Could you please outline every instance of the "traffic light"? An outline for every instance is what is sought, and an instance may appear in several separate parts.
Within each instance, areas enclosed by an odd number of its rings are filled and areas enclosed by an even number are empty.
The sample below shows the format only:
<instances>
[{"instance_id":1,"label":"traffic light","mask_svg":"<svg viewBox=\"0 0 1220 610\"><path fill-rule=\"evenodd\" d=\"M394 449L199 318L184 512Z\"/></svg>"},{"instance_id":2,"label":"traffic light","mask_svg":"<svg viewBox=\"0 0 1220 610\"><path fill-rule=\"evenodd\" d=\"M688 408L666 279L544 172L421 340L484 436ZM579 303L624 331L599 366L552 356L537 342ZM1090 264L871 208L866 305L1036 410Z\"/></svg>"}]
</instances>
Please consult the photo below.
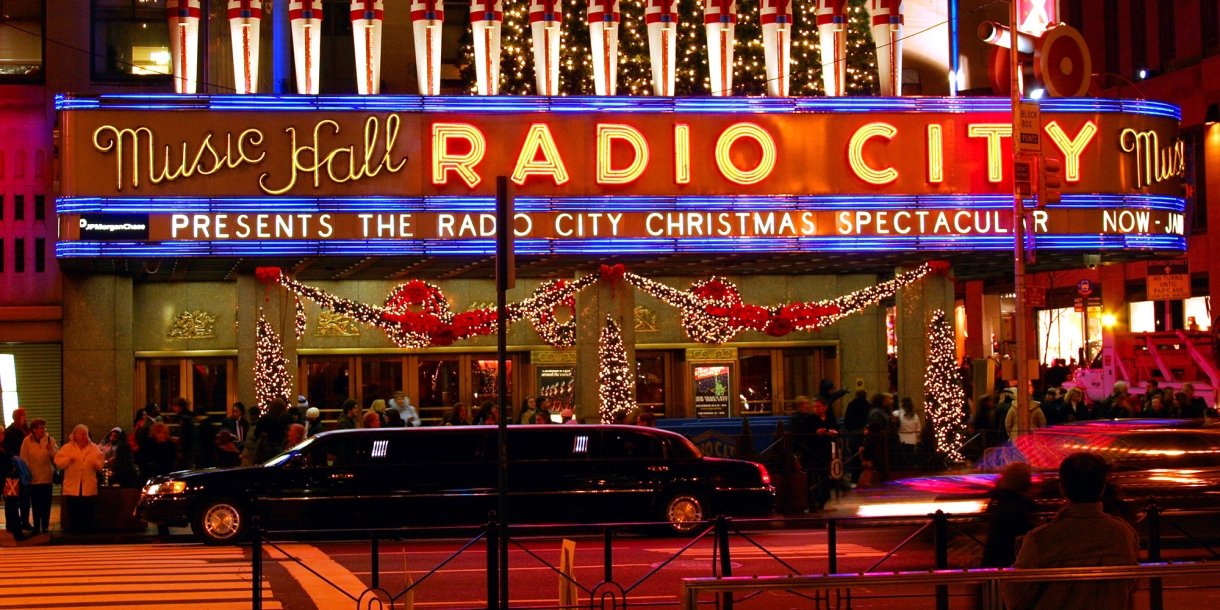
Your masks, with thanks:
<instances>
[{"instance_id":1,"label":"traffic light","mask_svg":"<svg viewBox=\"0 0 1220 610\"><path fill-rule=\"evenodd\" d=\"M1042 159L1041 194L1037 205L1038 209L1044 209L1047 204L1058 204L1061 200L1061 188L1062 184L1061 163L1059 159L1049 158Z\"/></svg>"}]
</instances>

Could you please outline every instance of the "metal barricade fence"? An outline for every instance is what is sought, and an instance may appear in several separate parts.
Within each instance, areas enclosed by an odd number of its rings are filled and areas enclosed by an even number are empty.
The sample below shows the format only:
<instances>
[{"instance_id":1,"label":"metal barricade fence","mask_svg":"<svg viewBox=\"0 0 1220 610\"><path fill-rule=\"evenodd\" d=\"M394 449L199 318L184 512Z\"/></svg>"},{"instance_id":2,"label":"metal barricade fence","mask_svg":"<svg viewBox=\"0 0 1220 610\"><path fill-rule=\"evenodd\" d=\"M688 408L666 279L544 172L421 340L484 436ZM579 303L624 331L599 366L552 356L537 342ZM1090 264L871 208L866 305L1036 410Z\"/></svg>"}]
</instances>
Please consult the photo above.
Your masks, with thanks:
<instances>
[{"instance_id":1,"label":"metal barricade fence","mask_svg":"<svg viewBox=\"0 0 1220 610\"><path fill-rule=\"evenodd\" d=\"M841 610L851 610L851 589L901 587L908 597L914 589L934 590L939 587L979 586L978 596L982 610L1003 610L1002 585L1012 583L1075 582L1115 580L1149 580L1191 576L1220 576L1220 562L1198 562L1194 563L1158 563L1133 566L1021 569L940 570L909 572L779 576L700 578L683 578L681 600L683 610L698 610L702 605L729 609L766 592L785 592L816 604L808 607L821 609L823 599L827 602L826 608L830 608L830 591L849 591L845 599L840 593L835 597ZM1150 607L1157 608L1150 589ZM842 599L848 600L845 608L841 603ZM767 602L776 603L772 597Z\"/></svg>"}]
</instances>

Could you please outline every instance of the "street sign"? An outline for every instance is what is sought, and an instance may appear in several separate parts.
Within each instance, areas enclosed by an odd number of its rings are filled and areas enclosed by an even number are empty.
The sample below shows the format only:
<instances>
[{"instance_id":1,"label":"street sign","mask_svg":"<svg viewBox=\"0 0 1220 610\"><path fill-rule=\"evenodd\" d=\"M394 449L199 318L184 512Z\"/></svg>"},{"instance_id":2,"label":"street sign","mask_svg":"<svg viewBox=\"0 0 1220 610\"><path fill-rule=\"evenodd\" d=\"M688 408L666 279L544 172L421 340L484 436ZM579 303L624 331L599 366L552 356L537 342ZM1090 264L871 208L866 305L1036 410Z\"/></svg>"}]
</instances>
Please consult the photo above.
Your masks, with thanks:
<instances>
[{"instance_id":1,"label":"street sign","mask_svg":"<svg viewBox=\"0 0 1220 610\"><path fill-rule=\"evenodd\" d=\"M1042 308L1046 307L1047 298L1046 297L1046 288L1038 286L1026 286L1026 300L1030 307L1038 308Z\"/></svg>"},{"instance_id":2,"label":"street sign","mask_svg":"<svg viewBox=\"0 0 1220 610\"><path fill-rule=\"evenodd\" d=\"M1021 102L1019 109L1018 141L1020 150L1036 153L1040 153L1042 149L1041 139L1042 123L1039 104L1035 102Z\"/></svg>"},{"instance_id":3,"label":"street sign","mask_svg":"<svg viewBox=\"0 0 1220 610\"><path fill-rule=\"evenodd\" d=\"M1191 290L1188 260L1184 258L1166 260L1152 261L1147 261L1147 299L1152 301L1175 300L1191 298Z\"/></svg>"},{"instance_id":4,"label":"street sign","mask_svg":"<svg viewBox=\"0 0 1220 610\"><path fill-rule=\"evenodd\" d=\"M1080 295L1086 297L1092 294L1094 289L1092 281L1088 279L1081 279L1078 283L1077 290Z\"/></svg>"},{"instance_id":5,"label":"street sign","mask_svg":"<svg viewBox=\"0 0 1220 610\"><path fill-rule=\"evenodd\" d=\"M1032 176L1033 172L1031 163L1027 161L1021 161L1019 160L1014 162L1014 180L1016 192L1023 196L1032 196Z\"/></svg>"},{"instance_id":6,"label":"street sign","mask_svg":"<svg viewBox=\"0 0 1220 610\"><path fill-rule=\"evenodd\" d=\"M1075 298L1074 306L1074 310L1081 313L1085 312L1085 298ZM1088 307L1101 307L1102 303L1099 297L1087 298L1087 303Z\"/></svg>"}]
</instances>

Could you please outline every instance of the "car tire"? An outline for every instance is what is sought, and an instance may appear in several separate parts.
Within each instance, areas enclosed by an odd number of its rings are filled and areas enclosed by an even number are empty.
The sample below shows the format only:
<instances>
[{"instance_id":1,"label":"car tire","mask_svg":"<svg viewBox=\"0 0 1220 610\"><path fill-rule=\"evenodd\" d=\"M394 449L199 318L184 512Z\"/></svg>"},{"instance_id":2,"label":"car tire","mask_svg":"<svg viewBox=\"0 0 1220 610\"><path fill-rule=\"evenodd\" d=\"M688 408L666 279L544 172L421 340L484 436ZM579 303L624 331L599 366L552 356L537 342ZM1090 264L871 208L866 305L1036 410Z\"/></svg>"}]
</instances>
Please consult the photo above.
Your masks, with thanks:
<instances>
[{"instance_id":1,"label":"car tire","mask_svg":"<svg viewBox=\"0 0 1220 610\"><path fill-rule=\"evenodd\" d=\"M706 521L712 518L706 498L703 494L691 489L678 489L664 495L658 506L661 520L664 524L661 528L662 532L668 535L691 536L699 533L708 526Z\"/></svg>"},{"instance_id":2,"label":"car tire","mask_svg":"<svg viewBox=\"0 0 1220 610\"><path fill-rule=\"evenodd\" d=\"M215 497L204 500L196 510L191 524L194 535L206 545L233 545L243 541L249 532L250 512L244 503L229 497Z\"/></svg>"}]
</instances>

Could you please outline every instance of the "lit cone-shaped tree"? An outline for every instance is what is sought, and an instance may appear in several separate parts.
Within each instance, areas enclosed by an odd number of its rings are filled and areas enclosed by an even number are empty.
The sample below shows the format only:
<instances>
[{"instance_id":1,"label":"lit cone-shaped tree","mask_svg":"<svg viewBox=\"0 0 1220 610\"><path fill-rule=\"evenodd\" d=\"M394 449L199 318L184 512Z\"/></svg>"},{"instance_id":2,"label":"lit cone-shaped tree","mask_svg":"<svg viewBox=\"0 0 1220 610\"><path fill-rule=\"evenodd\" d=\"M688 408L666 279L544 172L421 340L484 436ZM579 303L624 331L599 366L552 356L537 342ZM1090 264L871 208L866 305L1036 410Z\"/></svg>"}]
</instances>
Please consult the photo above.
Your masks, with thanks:
<instances>
[{"instance_id":1,"label":"lit cone-shaped tree","mask_svg":"<svg viewBox=\"0 0 1220 610\"><path fill-rule=\"evenodd\" d=\"M607 316L606 324L600 333L599 350L599 371L598 378L599 412L602 423L614 423L619 416L630 412L636 407L634 385L620 328L611 317Z\"/></svg>"},{"instance_id":2,"label":"lit cone-shaped tree","mask_svg":"<svg viewBox=\"0 0 1220 610\"><path fill-rule=\"evenodd\" d=\"M293 393L293 384L287 368L287 362L283 354L283 345L279 336L260 310L256 333L256 347L255 378L256 404L264 412L272 400L278 397L287 401Z\"/></svg>"},{"instance_id":3,"label":"lit cone-shaped tree","mask_svg":"<svg viewBox=\"0 0 1220 610\"><path fill-rule=\"evenodd\" d=\"M964 440L965 408L965 397L955 355L955 339L953 331L942 310L935 310L929 325L928 362L925 375L925 413L928 424L933 433L935 444L935 451L951 461L958 461L964 459L961 452Z\"/></svg>"}]
</instances>

